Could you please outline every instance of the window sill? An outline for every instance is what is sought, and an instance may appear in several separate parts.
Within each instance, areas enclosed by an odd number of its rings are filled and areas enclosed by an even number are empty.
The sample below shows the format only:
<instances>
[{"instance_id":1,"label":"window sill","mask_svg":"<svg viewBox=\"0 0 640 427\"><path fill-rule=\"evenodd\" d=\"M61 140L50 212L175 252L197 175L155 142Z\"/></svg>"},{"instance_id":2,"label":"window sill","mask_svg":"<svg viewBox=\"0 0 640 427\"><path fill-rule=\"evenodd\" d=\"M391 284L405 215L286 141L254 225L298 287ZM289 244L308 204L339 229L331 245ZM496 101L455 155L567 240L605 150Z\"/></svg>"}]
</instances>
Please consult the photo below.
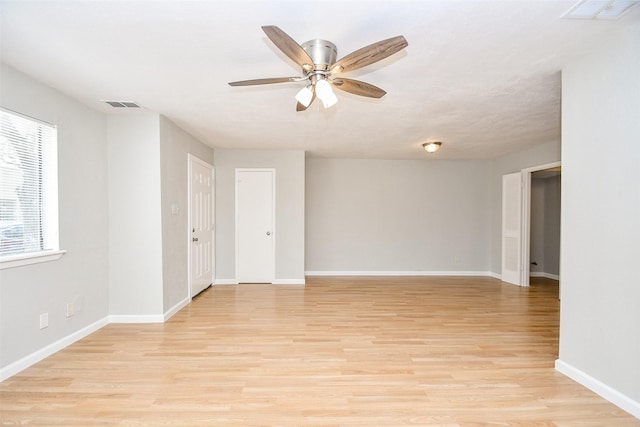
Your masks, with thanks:
<instances>
[{"instance_id":1,"label":"window sill","mask_svg":"<svg viewBox=\"0 0 640 427\"><path fill-rule=\"evenodd\" d=\"M11 255L0 258L0 270L22 266L58 260L67 252L63 250L53 250L49 251L45 251L26 254Z\"/></svg>"}]
</instances>

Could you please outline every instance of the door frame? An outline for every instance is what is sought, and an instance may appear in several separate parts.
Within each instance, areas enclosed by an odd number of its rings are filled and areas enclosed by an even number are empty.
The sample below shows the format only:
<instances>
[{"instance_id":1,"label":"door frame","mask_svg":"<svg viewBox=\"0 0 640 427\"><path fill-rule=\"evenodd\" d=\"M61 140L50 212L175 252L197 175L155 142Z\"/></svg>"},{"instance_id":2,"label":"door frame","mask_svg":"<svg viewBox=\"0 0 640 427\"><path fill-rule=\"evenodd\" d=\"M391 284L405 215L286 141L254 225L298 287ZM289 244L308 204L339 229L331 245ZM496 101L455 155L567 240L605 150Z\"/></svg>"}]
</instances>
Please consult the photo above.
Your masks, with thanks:
<instances>
[{"instance_id":1,"label":"door frame","mask_svg":"<svg viewBox=\"0 0 640 427\"><path fill-rule=\"evenodd\" d=\"M531 177L533 172L535 172L562 166L561 161L550 163L527 168L521 170L522 174L522 218L521 225L522 229L521 238L521 260L522 264L520 286L528 287L530 283L530 249L531 227Z\"/></svg>"},{"instance_id":2,"label":"door frame","mask_svg":"<svg viewBox=\"0 0 640 427\"><path fill-rule=\"evenodd\" d=\"M187 153L188 169L188 189L187 193L188 197L188 224L186 236L188 251L188 264L187 293L189 302L193 299L192 290L192 222L192 167L193 163L198 163L206 167L211 169L212 187L211 209L213 217L212 218L213 221L211 233L212 233L211 240L212 248L211 255L212 259L211 261L212 265L211 280L213 286L215 283L215 199L215 170L214 166L190 153Z\"/></svg>"},{"instance_id":3,"label":"door frame","mask_svg":"<svg viewBox=\"0 0 640 427\"><path fill-rule=\"evenodd\" d=\"M272 284L275 280L276 266L276 245L275 243L277 234L276 229L276 168L235 168L235 213L234 217L235 239L235 274L236 278L235 282L239 283L240 276L239 253L239 205L239 174L245 172L271 172L272 190L272 197L271 206L272 210L271 221L272 222L271 227L272 233L271 246L272 257L271 261L273 274L270 279Z\"/></svg>"}]
</instances>

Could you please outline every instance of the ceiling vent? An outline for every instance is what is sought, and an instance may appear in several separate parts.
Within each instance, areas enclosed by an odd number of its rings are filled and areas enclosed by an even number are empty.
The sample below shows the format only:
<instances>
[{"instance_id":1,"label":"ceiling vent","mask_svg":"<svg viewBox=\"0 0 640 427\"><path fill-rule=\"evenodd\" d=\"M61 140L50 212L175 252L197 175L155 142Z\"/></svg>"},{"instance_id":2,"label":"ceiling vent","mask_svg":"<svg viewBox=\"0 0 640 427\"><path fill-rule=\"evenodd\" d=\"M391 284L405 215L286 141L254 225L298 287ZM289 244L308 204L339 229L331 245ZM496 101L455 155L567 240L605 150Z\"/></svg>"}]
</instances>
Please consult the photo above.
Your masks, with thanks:
<instances>
[{"instance_id":1,"label":"ceiling vent","mask_svg":"<svg viewBox=\"0 0 640 427\"><path fill-rule=\"evenodd\" d=\"M563 13L562 18L569 19L592 19L615 20L620 18L632 8L640 3L640 0L581 0L564 14Z\"/></svg>"},{"instance_id":2,"label":"ceiling vent","mask_svg":"<svg viewBox=\"0 0 640 427\"><path fill-rule=\"evenodd\" d=\"M106 103L115 108L142 108L137 103L128 101L103 101Z\"/></svg>"}]
</instances>

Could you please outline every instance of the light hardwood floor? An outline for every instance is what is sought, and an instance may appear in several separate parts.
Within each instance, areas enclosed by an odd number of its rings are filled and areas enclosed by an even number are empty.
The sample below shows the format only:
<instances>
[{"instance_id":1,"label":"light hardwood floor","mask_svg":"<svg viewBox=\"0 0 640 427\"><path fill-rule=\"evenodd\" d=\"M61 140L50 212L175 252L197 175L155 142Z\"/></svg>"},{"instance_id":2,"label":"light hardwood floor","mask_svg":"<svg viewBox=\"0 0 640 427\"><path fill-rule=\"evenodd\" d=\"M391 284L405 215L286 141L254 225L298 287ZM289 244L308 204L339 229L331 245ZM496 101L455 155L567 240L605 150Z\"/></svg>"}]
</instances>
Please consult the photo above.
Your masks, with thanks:
<instances>
[{"instance_id":1,"label":"light hardwood floor","mask_svg":"<svg viewBox=\"0 0 640 427\"><path fill-rule=\"evenodd\" d=\"M110 325L0 384L0 425L20 425L243 426L254 425L277 426L399 426L403 425L454 426L508 425L523 426L640 426L640 421L554 370L558 349L559 300L557 282L534 280L531 288L521 288L489 278L421 277L385 278L308 278L306 287L261 285L217 286L205 292L165 324Z\"/></svg>"}]
</instances>

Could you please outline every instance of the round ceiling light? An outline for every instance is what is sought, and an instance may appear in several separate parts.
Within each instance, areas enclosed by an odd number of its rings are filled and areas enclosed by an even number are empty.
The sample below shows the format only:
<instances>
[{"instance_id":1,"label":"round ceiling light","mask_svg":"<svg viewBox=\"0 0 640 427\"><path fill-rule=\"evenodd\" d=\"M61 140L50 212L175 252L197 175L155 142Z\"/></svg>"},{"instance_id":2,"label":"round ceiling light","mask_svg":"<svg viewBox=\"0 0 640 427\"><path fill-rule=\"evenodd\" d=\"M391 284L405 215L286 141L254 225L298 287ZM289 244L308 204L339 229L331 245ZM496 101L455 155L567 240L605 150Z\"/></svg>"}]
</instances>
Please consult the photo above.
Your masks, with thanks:
<instances>
[{"instance_id":1,"label":"round ceiling light","mask_svg":"<svg viewBox=\"0 0 640 427\"><path fill-rule=\"evenodd\" d=\"M427 142L423 144L422 145L425 150L429 153L434 153L439 150L442 144L442 142L438 141L434 141L432 142Z\"/></svg>"}]
</instances>

